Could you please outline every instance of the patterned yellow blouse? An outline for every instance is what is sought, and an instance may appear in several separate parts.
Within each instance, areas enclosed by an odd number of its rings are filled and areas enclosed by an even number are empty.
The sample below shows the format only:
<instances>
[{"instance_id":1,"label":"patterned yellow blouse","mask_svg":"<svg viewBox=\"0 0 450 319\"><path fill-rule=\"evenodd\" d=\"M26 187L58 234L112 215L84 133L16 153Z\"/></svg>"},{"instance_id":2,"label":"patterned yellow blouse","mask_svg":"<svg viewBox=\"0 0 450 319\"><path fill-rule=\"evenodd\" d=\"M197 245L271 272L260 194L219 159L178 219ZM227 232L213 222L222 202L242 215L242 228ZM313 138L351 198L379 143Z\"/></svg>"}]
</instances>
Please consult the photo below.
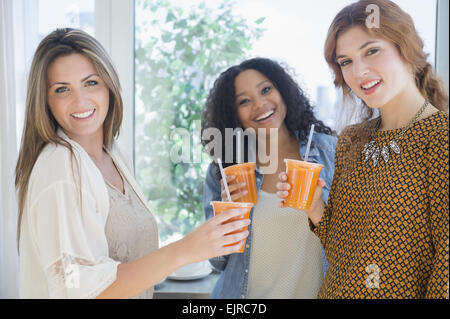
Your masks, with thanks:
<instances>
[{"instance_id":1,"label":"patterned yellow blouse","mask_svg":"<svg viewBox=\"0 0 450 319\"><path fill-rule=\"evenodd\" d=\"M327 208L321 221L315 228L310 221L311 228L322 241L330 267L318 295L319 298L448 298L449 260L449 126L447 113L438 112L413 124L398 142L401 154L393 154L387 163L381 157L376 168L370 159L365 163L362 151L371 136L376 120L348 127L340 136L336 151L335 172ZM380 131L375 134L377 146L386 145L399 134L399 130Z\"/></svg>"}]
</instances>

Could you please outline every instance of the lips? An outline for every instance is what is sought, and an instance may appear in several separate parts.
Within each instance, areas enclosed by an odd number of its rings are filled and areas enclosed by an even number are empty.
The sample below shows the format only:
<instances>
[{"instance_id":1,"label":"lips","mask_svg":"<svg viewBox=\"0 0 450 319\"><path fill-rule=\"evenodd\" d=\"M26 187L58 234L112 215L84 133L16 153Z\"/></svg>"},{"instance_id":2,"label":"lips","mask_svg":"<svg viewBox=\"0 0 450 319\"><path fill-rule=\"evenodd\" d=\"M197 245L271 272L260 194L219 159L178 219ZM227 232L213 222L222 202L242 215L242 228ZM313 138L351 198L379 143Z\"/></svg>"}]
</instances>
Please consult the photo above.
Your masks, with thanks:
<instances>
[{"instance_id":1,"label":"lips","mask_svg":"<svg viewBox=\"0 0 450 319\"><path fill-rule=\"evenodd\" d=\"M265 122L263 121L267 120L273 116L275 112L275 110L272 110L268 111L264 113L259 115L255 120L257 122Z\"/></svg>"},{"instance_id":2,"label":"lips","mask_svg":"<svg viewBox=\"0 0 450 319\"><path fill-rule=\"evenodd\" d=\"M371 80L363 82L360 86L360 87L365 94L367 95L371 94L376 91L379 86L383 83L383 81L378 79L379 80Z\"/></svg>"},{"instance_id":3,"label":"lips","mask_svg":"<svg viewBox=\"0 0 450 319\"><path fill-rule=\"evenodd\" d=\"M86 111L74 113L71 114L71 116L77 119L85 119L89 118L95 113L96 109L94 108L93 108Z\"/></svg>"},{"instance_id":4,"label":"lips","mask_svg":"<svg viewBox=\"0 0 450 319\"><path fill-rule=\"evenodd\" d=\"M367 82L363 84L361 84L361 86L362 88L367 90L368 89L372 88L373 87L381 82L381 80L372 80L374 81Z\"/></svg>"}]
</instances>

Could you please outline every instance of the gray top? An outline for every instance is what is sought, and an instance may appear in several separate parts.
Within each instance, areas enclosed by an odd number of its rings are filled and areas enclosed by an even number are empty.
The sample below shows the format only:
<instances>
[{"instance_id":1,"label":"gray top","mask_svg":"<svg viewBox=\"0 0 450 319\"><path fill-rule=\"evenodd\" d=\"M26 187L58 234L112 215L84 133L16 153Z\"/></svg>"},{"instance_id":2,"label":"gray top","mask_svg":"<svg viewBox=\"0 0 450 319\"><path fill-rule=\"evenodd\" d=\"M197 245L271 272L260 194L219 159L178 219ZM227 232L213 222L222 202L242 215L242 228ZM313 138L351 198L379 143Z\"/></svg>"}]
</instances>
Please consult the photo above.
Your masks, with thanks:
<instances>
[{"instance_id":1,"label":"gray top","mask_svg":"<svg viewBox=\"0 0 450 319\"><path fill-rule=\"evenodd\" d=\"M157 225L155 218L152 214L143 204L127 181L123 176L125 195L116 188L105 180L110 198L110 209L105 229L109 248L109 257L122 263L133 261L142 257L158 249L159 245ZM149 299L153 298L154 287L152 287L133 298L137 299Z\"/></svg>"}]
</instances>

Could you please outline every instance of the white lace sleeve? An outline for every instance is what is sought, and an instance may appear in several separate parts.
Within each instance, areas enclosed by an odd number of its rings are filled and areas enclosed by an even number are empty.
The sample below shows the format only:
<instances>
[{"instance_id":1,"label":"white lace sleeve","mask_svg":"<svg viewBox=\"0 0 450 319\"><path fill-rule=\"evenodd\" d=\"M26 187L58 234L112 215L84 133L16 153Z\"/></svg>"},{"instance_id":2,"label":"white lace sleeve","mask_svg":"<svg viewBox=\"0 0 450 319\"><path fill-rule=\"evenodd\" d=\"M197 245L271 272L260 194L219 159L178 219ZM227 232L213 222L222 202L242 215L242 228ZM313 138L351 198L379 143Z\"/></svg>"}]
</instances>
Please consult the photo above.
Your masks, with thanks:
<instances>
[{"instance_id":1,"label":"white lace sleeve","mask_svg":"<svg viewBox=\"0 0 450 319\"><path fill-rule=\"evenodd\" d=\"M99 213L97 209L97 199L84 191L82 195L83 202L81 210L79 203L79 194L78 189L75 185L68 183L58 183L42 192L37 201L33 204L32 213L32 227L34 231L34 239L38 249L40 262L47 279L47 288L50 298L92 298L98 295L116 280L117 268L120 262L109 258L108 246L104 229L107 215Z\"/></svg>"},{"instance_id":2,"label":"white lace sleeve","mask_svg":"<svg viewBox=\"0 0 450 319\"><path fill-rule=\"evenodd\" d=\"M50 298L94 298L98 295L116 280L116 267L119 263L115 262L108 258L99 258L95 263L82 258L78 258L68 254L64 253L61 258L46 268L45 272L48 279L48 289Z\"/></svg>"}]
</instances>

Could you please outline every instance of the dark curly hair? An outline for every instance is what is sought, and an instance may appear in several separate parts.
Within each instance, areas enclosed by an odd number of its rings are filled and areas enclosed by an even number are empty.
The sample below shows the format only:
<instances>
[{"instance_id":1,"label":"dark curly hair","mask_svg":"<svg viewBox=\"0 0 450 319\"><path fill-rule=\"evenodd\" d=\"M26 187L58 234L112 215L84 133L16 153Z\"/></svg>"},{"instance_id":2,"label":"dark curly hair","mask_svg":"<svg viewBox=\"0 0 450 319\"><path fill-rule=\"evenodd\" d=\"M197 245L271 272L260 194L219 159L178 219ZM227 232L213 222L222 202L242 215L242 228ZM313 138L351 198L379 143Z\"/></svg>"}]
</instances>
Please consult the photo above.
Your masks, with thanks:
<instances>
[{"instance_id":1,"label":"dark curly hair","mask_svg":"<svg viewBox=\"0 0 450 319\"><path fill-rule=\"evenodd\" d=\"M230 128L235 129L241 127L238 117L235 103L236 97L234 82L236 77L242 72L250 69L258 71L268 78L274 85L280 93L286 106L286 114L285 123L289 131L292 133L298 132L298 138L302 140L306 139L312 124L316 125L314 131L331 135L335 133L321 121L317 119L314 115L313 109L310 102L302 90L296 82L278 62L265 58L254 58L245 61L238 65L232 66L222 73L216 80L212 89L210 90L202 116L202 137L204 130L211 128L217 128L222 133L222 161L225 167L232 165L236 163L236 152L233 152L233 163L226 163L225 158L225 128ZM248 141L244 141L244 161L248 161L247 155ZM211 141L202 138L202 144L204 148ZM235 144L237 139L233 138L233 150L236 149ZM212 156L212 150L204 150Z\"/></svg>"}]
</instances>

